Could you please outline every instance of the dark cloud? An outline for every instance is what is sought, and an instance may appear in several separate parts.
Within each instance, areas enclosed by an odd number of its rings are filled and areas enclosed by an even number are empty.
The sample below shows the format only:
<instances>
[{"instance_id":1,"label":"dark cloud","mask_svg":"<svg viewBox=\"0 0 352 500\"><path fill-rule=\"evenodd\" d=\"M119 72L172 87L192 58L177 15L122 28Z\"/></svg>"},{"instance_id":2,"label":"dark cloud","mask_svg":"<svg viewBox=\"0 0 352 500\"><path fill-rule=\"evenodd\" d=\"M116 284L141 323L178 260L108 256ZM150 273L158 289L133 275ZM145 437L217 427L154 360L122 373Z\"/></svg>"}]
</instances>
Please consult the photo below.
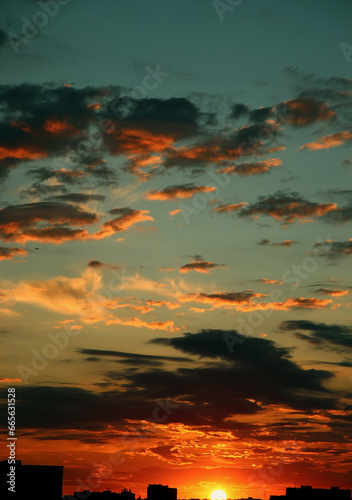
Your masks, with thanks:
<instances>
[{"instance_id":1,"label":"dark cloud","mask_svg":"<svg viewBox=\"0 0 352 500\"><path fill-rule=\"evenodd\" d=\"M97 180L97 186L117 186L118 184L116 177L116 172L111 168L103 164L97 162L93 165L86 165L86 172L90 175Z\"/></svg>"},{"instance_id":2,"label":"dark cloud","mask_svg":"<svg viewBox=\"0 0 352 500\"><path fill-rule=\"evenodd\" d=\"M155 220L149 215L149 210L135 210L128 207L122 208L115 208L107 212L111 215L117 215L114 219L109 220L104 223L100 231L95 234L94 237L96 239L100 239L108 237L117 232L125 231L135 224L140 222L147 221L151 221Z\"/></svg>"},{"instance_id":3,"label":"dark cloud","mask_svg":"<svg viewBox=\"0 0 352 500\"><path fill-rule=\"evenodd\" d=\"M79 349L78 352L82 354L95 356L102 357L106 357L119 358L131 360L151 360L162 361L185 362L189 363L193 361L188 358L182 357L165 356L153 355L140 354L123 352L119 351L104 350L94 349Z\"/></svg>"},{"instance_id":4,"label":"dark cloud","mask_svg":"<svg viewBox=\"0 0 352 500\"><path fill-rule=\"evenodd\" d=\"M186 354L219 361L219 364L212 364L206 367L190 369L186 368L178 370L178 377L167 375L168 381L159 376L159 383L156 374L143 383L140 376L136 375L136 379L146 387L160 388L165 394L167 382L170 381L169 391L175 390L175 396L184 390L186 394L191 394L190 388L194 387L194 393L193 400L205 398L205 393L210 394L204 401L214 398L220 393L222 400L221 406L231 405L231 398L245 397L262 401L266 404L270 404L275 400L296 406L309 404L305 396L300 401L300 396L306 391L316 391L322 395L321 402L323 406L332 404L323 395L329 392L323 387L322 383L331 378L331 373L320 370L304 370L291 360L291 354L288 348L279 347L272 341L239 335L236 331L210 330L203 330L197 334L187 333L182 337L153 339L153 343L171 346ZM224 365L224 361L229 364Z\"/></svg>"},{"instance_id":5,"label":"dark cloud","mask_svg":"<svg viewBox=\"0 0 352 500\"><path fill-rule=\"evenodd\" d=\"M36 387L26 386L18 389L19 400L18 405L18 424L21 428L46 429L83 429L92 431L105 429L114 420L116 428L124 426L125 419L135 419L152 418L153 411L156 406L155 402L151 400L143 402L142 398L135 394L116 391L105 391L99 394L95 392L75 387L52 387L46 386ZM5 409L3 404L0 408L0 414L5 415ZM82 420L82 415L86 416Z\"/></svg>"},{"instance_id":6,"label":"dark cloud","mask_svg":"<svg viewBox=\"0 0 352 500\"><path fill-rule=\"evenodd\" d=\"M193 293L179 297L180 302L198 302L211 305L214 307L221 307L227 309L234 309L240 311L273 310L310 309L322 309L332 304L332 299L323 299L299 297L289 297L280 302L273 301L265 302L257 302L252 299L266 297L262 294L251 291L239 292L220 292L211 294L201 293Z\"/></svg>"},{"instance_id":7,"label":"dark cloud","mask_svg":"<svg viewBox=\"0 0 352 500\"><path fill-rule=\"evenodd\" d=\"M344 352L347 347L347 349L352 347L352 327L348 326L333 324L318 323L302 320L297 321L285 321L280 326L280 330L285 331L294 332L295 336L312 344L320 347L332 350L337 350L340 352ZM302 331L310 333L308 335L301 333Z\"/></svg>"},{"instance_id":8,"label":"dark cloud","mask_svg":"<svg viewBox=\"0 0 352 500\"><path fill-rule=\"evenodd\" d=\"M232 106L230 116L230 118L236 119L249 114L250 109L247 105L240 103L236 103L236 104Z\"/></svg>"},{"instance_id":9,"label":"dark cloud","mask_svg":"<svg viewBox=\"0 0 352 500\"><path fill-rule=\"evenodd\" d=\"M64 185L56 184L52 185L38 182L36 182L26 189L25 189L20 192L20 197L26 199L39 198L44 200L49 198L51 200L56 196L68 193L67 189Z\"/></svg>"},{"instance_id":10,"label":"dark cloud","mask_svg":"<svg viewBox=\"0 0 352 500\"><path fill-rule=\"evenodd\" d=\"M59 158L65 155L61 170L69 170L80 165L82 171L96 177L98 182L116 186L116 171L101 165L106 154L127 156L124 169L146 180L164 167L188 168L193 173L211 164L235 169L232 173L250 175L268 172L270 168L279 165L268 161L243 163L233 167L233 161L246 156L268 153L285 148L281 146L273 146L274 142L282 133L282 124L301 126L328 120L336 114L326 102L312 97L301 97L268 107L251 110L244 104L234 104L231 111L232 119L248 115L251 123L236 129L230 133L220 129L215 135L209 127L218 124L214 113L201 111L200 107L186 98L159 99L155 98L135 98L122 96L122 88L117 86L75 88L69 85L58 86L48 83L44 85L25 84L0 86L0 110L3 116L0 126L3 145L0 151L0 176L5 176L20 163L47 158ZM193 143L184 143L179 141L192 138ZM79 182L77 177L71 182Z\"/></svg>"},{"instance_id":11,"label":"dark cloud","mask_svg":"<svg viewBox=\"0 0 352 500\"><path fill-rule=\"evenodd\" d=\"M299 244L300 243L299 241L291 240L285 240L281 242L271 242L269 239L265 238L261 240L256 244L263 246L285 247L288 248L295 244Z\"/></svg>"},{"instance_id":12,"label":"dark cloud","mask_svg":"<svg viewBox=\"0 0 352 500\"><path fill-rule=\"evenodd\" d=\"M262 297L262 294L249 291L243 291L241 292L219 292L211 294L201 293L193 293L183 296L180 300L187 302L199 302L207 304L211 304L215 305L224 306L238 305L243 304L252 305L252 299L259 297Z\"/></svg>"},{"instance_id":13,"label":"dark cloud","mask_svg":"<svg viewBox=\"0 0 352 500\"><path fill-rule=\"evenodd\" d=\"M309 98L301 97L299 98L290 100L285 102L278 106L279 112L286 116L286 121L291 125L298 127L300 127L324 121L330 121L336 114L336 112L330 108L328 103L320 101L314 98Z\"/></svg>"},{"instance_id":14,"label":"dark cloud","mask_svg":"<svg viewBox=\"0 0 352 500\"><path fill-rule=\"evenodd\" d=\"M235 119L239 117L248 115L251 122L256 123L264 123L269 119L281 124L288 124L297 127L305 126L324 121L330 120L337 114L334 110L330 108L328 103L317 99L314 97L307 97L301 96L297 98L289 100L269 107L262 107L250 110L245 104L237 104L233 106L230 117Z\"/></svg>"},{"instance_id":15,"label":"dark cloud","mask_svg":"<svg viewBox=\"0 0 352 500\"><path fill-rule=\"evenodd\" d=\"M108 110L118 121L124 128L132 128L142 130L147 130L157 135L165 133L180 138L193 136L199 131L199 124L202 120L206 122L211 119L211 115L201 113L199 109L192 102L185 98L174 98L164 99L150 98L136 99L129 97L118 97L108 104Z\"/></svg>"},{"instance_id":16,"label":"dark cloud","mask_svg":"<svg viewBox=\"0 0 352 500\"><path fill-rule=\"evenodd\" d=\"M18 425L23 429L72 429L76 432L85 431L80 438L91 438L87 433L114 429L123 431L129 420L138 421L155 418L156 411L163 415L162 404L172 404L167 418L169 423L180 423L192 426L212 426L213 430L219 429L256 436L255 425L238 423L229 417L246 414L254 414L271 405L306 411L336 409L337 402L333 394L323 384L334 376L328 370L302 369L292 358L291 349L278 346L275 342L261 338L247 337L231 330L203 330L195 334L187 333L180 337L152 339L151 343L170 347L182 352L188 357L149 355L92 349L79 349L80 354L93 358L109 357L129 365L129 369L113 370L106 373L102 384L113 388L99 393L76 387L36 387L26 386L18 388ZM175 371L161 368L159 362L172 362L192 364L186 367L175 366ZM282 426L286 437L289 432L288 426L293 422L269 424L277 428L276 437L280 439L278 426ZM0 408L0 417L6 417L7 407L4 403ZM5 399L6 389L0 391L0 397ZM305 428L305 440L311 440ZM188 356L200 358L191 360Z\"/></svg>"},{"instance_id":17,"label":"dark cloud","mask_svg":"<svg viewBox=\"0 0 352 500\"><path fill-rule=\"evenodd\" d=\"M235 174L243 176L248 176L252 175L265 174L270 172L271 168L280 166L283 162L278 158L268 159L263 161L247 162L241 163L237 165L233 166L229 166L219 170L220 172L230 174Z\"/></svg>"},{"instance_id":18,"label":"dark cloud","mask_svg":"<svg viewBox=\"0 0 352 500\"><path fill-rule=\"evenodd\" d=\"M70 161L78 161L84 164L99 146L97 139L97 131L93 134L91 126L97 127L100 120L99 109L93 103L104 101L108 93L112 91L117 92L118 88L99 88L87 87L78 89L68 85L58 86L48 83L44 85L26 84L18 85L0 85L0 109L2 116L0 124L0 134L2 138L2 146L0 150L0 170L2 177L20 163L50 157L68 156L70 151ZM67 164L63 163L62 167L67 169ZM98 133L101 142L102 132Z\"/></svg>"},{"instance_id":19,"label":"dark cloud","mask_svg":"<svg viewBox=\"0 0 352 500\"><path fill-rule=\"evenodd\" d=\"M88 266L89 267L95 268L99 268L118 269L122 269L120 268L122 267L111 264L104 263L100 261L96 260L89 261Z\"/></svg>"},{"instance_id":20,"label":"dark cloud","mask_svg":"<svg viewBox=\"0 0 352 500\"><path fill-rule=\"evenodd\" d=\"M352 239L345 241L339 241L327 240L320 242L316 242L314 245L315 248L317 248L322 256L326 256L330 258L336 258L344 256L348 256L352 255Z\"/></svg>"},{"instance_id":21,"label":"dark cloud","mask_svg":"<svg viewBox=\"0 0 352 500\"><path fill-rule=\"evenodd\" d=\"M59 201L75 203L84 203L92 201L97 201L101 202L105 201L106 197L103 195L94 194L82 193L68 193L70 194L59 195L55 196L55 200Z\"/></svg>"},{"instance_id":22,"label":"dark cloud","mask_svg":"<svg viewBox=\"0 0 352 500\"><path fill-rule=\"evenodd\" d=\"M89 106L92 100L102 99L106 93L106 89L101 89L90 87L86 87L82 89L78 89L71 86L65 86L56 87L52 84L40 85L26 83L18 85L4 85L0 86L0 108L6 115L8 119L13 119L23 131L41 128L47 129L48 133L61 132L65 132L53 124L52 119L64 124L68 123L81 131L94 117L94 109ZM69 122L66 121L69 116Z\"/></svg>"},{"instance_id":23,"label":"dark cloud","mask_svg":"<svg viewBox=\"0 0 352 500\"><path fill-rule=\"evenodd\" d=\"M56 169L52 169L45 167L39 167L41 168L29 169L28 174L32 176L40 182L43 182L50 179L55 178L61 183L70 185L81 181L85 174L84 171L77 169L70 169L64 168Z\"/></svg>"},{"instance_id":24,"label":"dark cloud","mask_svg":"<svg viewBox=\"0 0 352 500\"><path fill-rule=\"evenodd\" d=\"M259 215L267 215L281 221L285 224L291 223L295 221L309 220L313 218L320 217L327 213L337 209L336 204L329 203L319 204L305 199L297 193L286 193L278 191L273 195L259 197L258 201L245 207L239 212L239 216L255 218Z\"/></svg>"},{"instance_id":25,"label":"dark cloud","mask_svg":"<svg viewBox=\"0 0 352 500\"><path fill-rule=\"evenodd\" d=\"M189 271L194 271L204 273L208 273L212 270L216 268L222 268L226 267L226 264L217 264L212 262L206 261L205 261L201 255L198 255L194 256L191 262L182 266L179 268L179 272L184 273L191 272Z\"/></svg>"},{"instance_id":26,"label":"dark cloud","mask_svg":"<svg viewBox=\"0 0 352 500\"><path fill-rule=\"evenodd\" d=\"M244 202L239 202L241 203L227 204L222 204L213 208L213 211L220 213L227 213L236 212L242 209L242 207L248 204Z\"/></svg>"},{"instance_id":27,"label":"dark cloud","mask_svg":"<svg viewBox=\"0 0 352 500\"><path fill-rule=\"evenodd\" d=\"M265 108L259 108L251 111L249 115L250 117L250 121L257 123L264 122L274 114L274 108L272 107L267 107Z\"/></svg>"},{"instance_id":28,"label":"dark cloud","mask_svg":"<svg viewBox=\"0 0 352 500\"><path fill-rule=\"evenodd\" d=\"M158 200L162 201L166 200L181 199L190 198L194 195L200 193L204 193L215 192L217 188L210 186L202 186L191 184L181 184L183 185L170 186L158 191L159 190L149 191L144 197L149 200Z\"/></svg>"},{"instance_id":29,"label":"dark cloud","mask_svg":"<svg viewBox=\"0 0 352 500\"><path fill-rule=\"evenodd\" d=\"M116 86L97 88L93 87L75 88L69 85L58 86L48 83L44 85L26 84L0 86L0 110L2 114L0 125L0 134L2 138L2 147L0 151L1 168L0 173L4 176L19 163L39 159L65 156L62 166L63 171L69 169L72 164L81 165L84 170L111 182L115 182L112 170L101 166L104 154L127 155L132 163L131 156L162 151L174 145L175 141L201 135L208 126L216 123L215 114L201 111L196 104L185 98L174 98L166 99L121 97L121 88Z\"/></svg>"},{"instance_id":30,"label":"dark cloud","mask_svg":"<svg viewBox=\"0 0 352 500\"><path fill-rule=\"evenodd\" d=\"M159 155L174 151L177 142L183 139L188 139L202 134L207 126L216 122L215 117L212 113L201 112L196 105L186 98L154 99L136 99L129 97L117 97L110 104L109 108L104 111L111 122L110 130L104 136L104 143L108 152L113 155L124 155L129 158L124 167L133 174L146 179L155 173L150 169L161 162Z\"/></svg>"},{"instance_id":31,"label":"dark cloud","mask_svg":"<svg viewBox=\"0 0 352 500\"><path fill-rule=\"evenodd\" d=\"M163 163L166 168L174 167L181 168L204 168L207 164L212 163L223 166L242 156L248 156L254 154L263 154L272 151L271 145L275 139L279 134L278 128L270 124L262 123L242 127L235 130L229 134L219 134L203 141L194 143L192 146L176 149L166 149Z\"/></svg>"},{"instance_id":32,"label":"dark cloud","mask_svg":"<svg viewBox=\"0 0 352 500\"><path fill-rule=\"evenodd\" d=\"M127 207L111 209L108 213L117 217L107 221L101 226L100 230L92 234L88 233L86 229L75 229L69 226L87 226L98 222L98 216L93 212L89 212L76 204L80 201L102 200L101 195L85 195L80 193L66 195L62 198L73 200L75 204L60 202L41 202L10 206L0 209L0 237L5 241L16 241L22 243L29 241L39 241L58 244L70 240L85 240L92 239L99 240L110 236L116 232L125 231L138 222L155 220L148 215L149 211L145 210L135 210Z\"/></svg>"},{"instance_id":33,"label":"dark cloud","mask_svg":"<svg viewBox=\"0 0 352 500\"><path fill-rule=\"evenodd\" d=\"M324 78L319 77L312 73L310 74L300 71L297 68L291 67L285 70L288 75L296 81L296 89L299 95L299 99L314 99L328 103L331 108L338 114L333 120L334 127L340 129L350 125L350 119L352 104L351 94L352 86L352 80L347 78L338 77Z\"/></svg>"},{"instance_id":34,"label":"dark cloud","mask_svg":"<svg viewBox=\"0 0 352 500\"><path fill-rule=\"evenodd\" d=\"M96 214L85 211L79 207L65 203L38 202L22 205L15 205L9 206L0 210L0 237L5 241L17 241L24 242L35 239L39 239L56 231L59 233L63 230L73 231L63 225L87 225L95 223L98 219ZM44 227L38 227L38 222L45 222L50 224L50 226Z\"/></svg>"},{"instance_id":35,"label":"dark cloud","mask_svg":"<svg viewBox=\"0 0 352 500\"><path fill-rule=\"evenodd\" d=\"M0 261L3 260L9 260L15 257L19 256L19 257L27 255L27 251L21 248L15 247L1 247L0 245Z\"/></svg>"},{"instance_id":36,"label":"dark cloud","mask_svg":"<svg viewBox=\"0 0 352 500\"><path fill-rule=\"evenodd\" d=\"M331 196L332 198L336 198L336 196L340 196L348 199L352 199L352 190L350 189L328 189L320 192L325 196Z\"/></svg>"},{"instance_id":37,"label":"dark cloud","mask_svg":"<svg viewBox=\"0 0 352 500\"><path fill-rule=\"evenodd\" d=\"M81 185L89 181L92 183L94 179L97 186L117 186L116 178L117 174L114 170L108 167L102 161L95 164L76 167L74 166L64 167L63 165L59 168L51 169L47 167L42 167L28 170L26 173L36 180L31 186L22 192L22 195L32 196L36 197L41 196L51 195L51 193L60 192L67 195L69 186ZM49 184L44 181L55 178L56 184Z\"/></svg>"},{"instance_id":38,"label":"dark cloud","mask_svg":"<svg viewBox=\"0 0 352 500\"><path fill-rule=\"evenodd\" d=\"M352 220L352 205L348 205L350 206L341 207L337 207L333 212L325 214L323 218L326 222L333 224L339 224L348 222Z\"/></svg>"}]
</instances>

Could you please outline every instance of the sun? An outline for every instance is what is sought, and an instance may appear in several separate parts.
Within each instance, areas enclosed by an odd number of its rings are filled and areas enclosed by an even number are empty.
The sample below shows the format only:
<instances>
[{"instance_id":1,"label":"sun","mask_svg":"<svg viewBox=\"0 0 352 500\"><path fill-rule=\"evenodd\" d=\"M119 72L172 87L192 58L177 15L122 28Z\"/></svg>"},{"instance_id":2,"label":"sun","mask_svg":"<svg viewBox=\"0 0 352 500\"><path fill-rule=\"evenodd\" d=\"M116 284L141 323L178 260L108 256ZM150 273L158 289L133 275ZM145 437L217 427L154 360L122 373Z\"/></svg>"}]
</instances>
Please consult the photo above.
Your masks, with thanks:
<instances>
[{"instance_id":1,"label":"sun","mask_svg":"<svg viewBox=\"0 0 352 500\"><path fill-rule=\"evenodd\" d=\"M222 490L214 490L211 494L211 500L226 500L227 498L227 497L226 493Z\"/></svg>"}]
</instances>

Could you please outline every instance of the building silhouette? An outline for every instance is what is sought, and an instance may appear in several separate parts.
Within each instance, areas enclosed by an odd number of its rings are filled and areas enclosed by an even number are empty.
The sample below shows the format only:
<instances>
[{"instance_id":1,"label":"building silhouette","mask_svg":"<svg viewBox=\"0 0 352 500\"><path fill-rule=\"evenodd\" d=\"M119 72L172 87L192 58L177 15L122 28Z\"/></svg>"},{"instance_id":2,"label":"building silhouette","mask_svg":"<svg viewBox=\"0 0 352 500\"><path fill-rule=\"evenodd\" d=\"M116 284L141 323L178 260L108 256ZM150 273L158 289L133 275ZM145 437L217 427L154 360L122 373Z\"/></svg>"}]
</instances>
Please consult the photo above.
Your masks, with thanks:
<instances>
[{"instance_id":1,"label":"building silhouette","mask_svg":"<svg viewBox=\"0 0 352 500\"><path fill-rule=\"evenodd\" d=\"M31 465L23 465L20 460L16 460L12 467L15 467L15 492L8 489L12 484L7 482L11 479L10 470L10 466L7 460L0 462L0 496L1 500L43 500L47 498L51 500L62 500L63 466Z\"/></svg>"},{"instance_id":2,"label":"building silhouette","mask_svg":"<svg viewBox=\"0 0 352 500\"><path fill-rule=\"evenodd\" d=\"M351 490L347 489L341 491L339 487L332 487L328 489L313 488L312 486L300 486L300 488L294 488L290 487L286 488L286 495L277 496L277 495L270 496L270 500L351 500Z\"/></svg>"},{"instance_id":3,"label":"building silhouette","mask_svg":"<svg viewBox=\"0 0 352 500\"><path fill-rule=\"evenodd\" d=\"M131 492L131 490L124 489L119 493L113 492L109 489L101 492L92 492L89 490L85 490L81 492L76 491L73 496L68 495L64 497L64 500L107 500L135 500L135 494Z\"/></svg>"},{"instance_id":4,"label":"building silhouette","mask_svg":"<svg viewBox=\"0 0 352 500\"><path fill-rule=\"evenodd\" d=\"M147 490L147 500L177 500L177 489L175 488L170 488L166 486L159 484L149 484Z\"/></svg>"},{"instance_id":5,"label":"building silhouette","mask_svg":"<svg viewBox=\"0 0 352 500\"><path fill-rule=\"evenodd\" d=\"M259 499L255 499L252 497L246 497L248 498L244 498L236 499L237 500L261 500Z\"/></svg>"}]
</instances>

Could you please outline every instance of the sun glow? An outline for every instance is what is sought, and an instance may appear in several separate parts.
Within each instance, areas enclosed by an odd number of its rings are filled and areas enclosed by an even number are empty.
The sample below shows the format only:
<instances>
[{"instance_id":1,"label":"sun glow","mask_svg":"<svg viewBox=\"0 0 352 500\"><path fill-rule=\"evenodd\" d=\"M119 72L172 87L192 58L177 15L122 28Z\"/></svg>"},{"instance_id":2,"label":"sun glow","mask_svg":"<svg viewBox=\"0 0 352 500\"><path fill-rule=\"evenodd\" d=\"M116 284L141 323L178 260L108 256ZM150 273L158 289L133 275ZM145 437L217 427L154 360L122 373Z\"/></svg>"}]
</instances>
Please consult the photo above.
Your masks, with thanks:
<instances>
[{"instance_id":1,"label":"sun glow","mask_svg":"<svg viewBox=\"0 0 352 500\"><path fill-rule=\"evenodd\" d=\"M227 497L226 493L222 490L214 490L211 494L211 500L226 500L227 498Z\"/></svg>"}]
</instances>

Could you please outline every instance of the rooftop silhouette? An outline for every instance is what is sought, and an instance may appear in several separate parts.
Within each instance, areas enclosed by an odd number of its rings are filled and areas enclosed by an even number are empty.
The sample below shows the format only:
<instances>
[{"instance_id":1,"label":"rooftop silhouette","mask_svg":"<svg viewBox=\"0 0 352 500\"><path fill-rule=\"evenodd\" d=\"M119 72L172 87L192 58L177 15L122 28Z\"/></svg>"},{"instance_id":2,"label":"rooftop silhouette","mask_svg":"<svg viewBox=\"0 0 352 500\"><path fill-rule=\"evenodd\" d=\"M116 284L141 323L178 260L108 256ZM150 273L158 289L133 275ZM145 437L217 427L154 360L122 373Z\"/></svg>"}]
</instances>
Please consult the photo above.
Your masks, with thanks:
<instances>
[{"instance_id":1,"label":"rooftop silhouette","mask_svg":"<svg viewBox=\"0 0 352 500\"><path fill-rule=\"evenodd\" d=\"M0 462L0 496L1 500L42 500L46 499L55 500L62 500L63 471L63 466L33 465L23 465L20 460L16 460L14 465L9 465L7 460ZM13 483L15 489L9 490ZM10 469L11 466L15 469Z\"/></svg>"},{"instance_id":2,"label":"rooftop silhouette","mask_svg":"<svg viewBox=\"0 0 352 500\"><path fill-rule=\"evenodd\" d=\"M337 500L351 500L351 490L348 489L342 490L338 487L332 487L329 489L314 488L311 486L300 486L300 488L294 488L290 487L286 488L286 495L274 495L270 496L270 500Z\"/></svg>"},{"instance_id":3,"label":"rooftop silhouette","mask_svg":"<svg viewBox=\"0 0 352 500\"><path fill-rule=\"evenodd\" d=\"M85 490L81 492L76 491L73 496L69 495L63 496L64 500L95 500L135 500L135 494L131 492L131 490L124 489L119 493L112 492L109 488L107 490L100 492L92 492L89 490Z\"/></svg>"}]
</instances>

